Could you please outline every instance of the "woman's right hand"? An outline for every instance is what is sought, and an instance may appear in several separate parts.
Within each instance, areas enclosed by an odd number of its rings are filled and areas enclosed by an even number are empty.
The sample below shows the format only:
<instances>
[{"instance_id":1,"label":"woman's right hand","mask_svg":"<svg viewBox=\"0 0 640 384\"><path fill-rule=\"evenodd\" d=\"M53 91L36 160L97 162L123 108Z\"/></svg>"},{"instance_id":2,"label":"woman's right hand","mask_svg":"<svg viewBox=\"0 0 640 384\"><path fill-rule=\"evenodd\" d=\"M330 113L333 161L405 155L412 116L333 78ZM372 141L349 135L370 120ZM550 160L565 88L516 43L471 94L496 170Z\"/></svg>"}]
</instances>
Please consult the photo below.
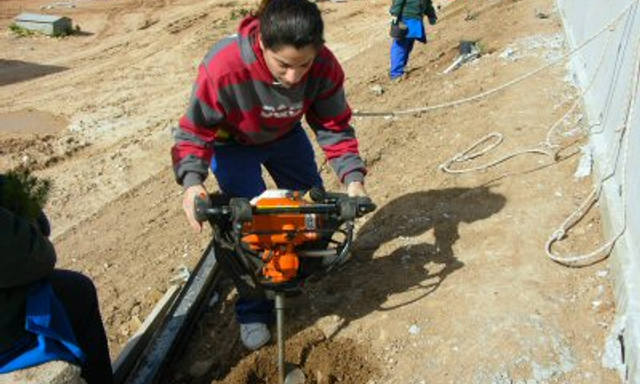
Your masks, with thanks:
<instances>
[{"instance_id":1,"label":"woman's right hand","mask_svg":"<svg viewBox=\"0 0 640 384\"><path fill-rule=\"evenodd\" d=\"M183 209L187 217L188 222L191 227L198 233L202 231L202 223L198 222L195 217L195 197L203 194L207 195L208 193L202 184L197 184L199 185L194 185L184 190L183 195Z\"/></svg>"}]
</instances>

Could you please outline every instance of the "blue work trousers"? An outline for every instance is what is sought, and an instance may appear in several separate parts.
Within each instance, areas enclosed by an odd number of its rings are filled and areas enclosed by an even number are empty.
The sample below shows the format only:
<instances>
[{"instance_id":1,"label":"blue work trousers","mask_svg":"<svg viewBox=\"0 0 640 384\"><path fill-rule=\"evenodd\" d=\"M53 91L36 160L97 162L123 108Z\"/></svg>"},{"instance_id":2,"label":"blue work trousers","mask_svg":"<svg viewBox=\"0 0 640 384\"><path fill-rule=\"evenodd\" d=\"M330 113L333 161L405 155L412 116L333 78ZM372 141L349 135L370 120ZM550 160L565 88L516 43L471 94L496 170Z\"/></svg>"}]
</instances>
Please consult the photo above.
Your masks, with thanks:
<instances>
[{"instance_id":1,"label":"blue work trousers","mask_svg":"<svg viewBox=\"0 0 640 384\"><path fill-rule=\"evenodd\" d=\"M308 137L299 123L296 128L282 137L271 143L256 146L242 145L234 142L217 144L214 150L214 156L211 163L211 168L218 182L221 192L229 197L242 197L250 199L259 195L266 190L266 184L262 176L262 165L273 179L278 188L282 189L306 191L314 187L322 187L322 180L318 172L313 149ZM239 323L251 323L258 322L267 324L272 321L273 301L265 299L256 299L250 295L244 294L249 287L240 287L241 280L233 279L240 295L236 305L236 315Z\"/></svg>"},{"instance_id":2,"label":"blue work trousers","mask_svg":"<svg viewBox=\"0 0 640 384\"><path fill-rule=\"evenodd\" d=\"M390 76L392 80L401 77L405 72L405 68L408 62L410 53L413 49L416 38L405 38L403 39L393 39L392 41L390 55Z\"/></svg>"}]
</instances>

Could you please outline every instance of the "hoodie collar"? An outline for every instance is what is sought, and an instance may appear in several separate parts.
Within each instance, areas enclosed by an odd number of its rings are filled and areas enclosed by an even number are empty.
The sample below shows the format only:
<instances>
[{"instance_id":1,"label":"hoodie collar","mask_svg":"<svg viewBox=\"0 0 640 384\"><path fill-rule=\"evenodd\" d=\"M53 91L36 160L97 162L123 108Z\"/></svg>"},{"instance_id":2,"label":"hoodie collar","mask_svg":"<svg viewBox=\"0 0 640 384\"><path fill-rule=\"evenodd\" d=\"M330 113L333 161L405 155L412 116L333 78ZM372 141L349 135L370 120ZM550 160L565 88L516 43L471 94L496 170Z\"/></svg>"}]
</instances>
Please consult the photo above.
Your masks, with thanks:
<instances>
[{"instance_id":1,"label":"hoodie collar","mask_svg":"<svg viewBox=\"0 0 640 384\"><path fill-rule=\"evenodd\" d=\"M256 62L255 67L263 78L268 81L273 82L276 80L268 68L264 59L263 51L260 45L259 19L253 16L246 16L241 22L238 29L239 43L242 57L245 62L252 66Z\"/></svg>"}]
</instances>

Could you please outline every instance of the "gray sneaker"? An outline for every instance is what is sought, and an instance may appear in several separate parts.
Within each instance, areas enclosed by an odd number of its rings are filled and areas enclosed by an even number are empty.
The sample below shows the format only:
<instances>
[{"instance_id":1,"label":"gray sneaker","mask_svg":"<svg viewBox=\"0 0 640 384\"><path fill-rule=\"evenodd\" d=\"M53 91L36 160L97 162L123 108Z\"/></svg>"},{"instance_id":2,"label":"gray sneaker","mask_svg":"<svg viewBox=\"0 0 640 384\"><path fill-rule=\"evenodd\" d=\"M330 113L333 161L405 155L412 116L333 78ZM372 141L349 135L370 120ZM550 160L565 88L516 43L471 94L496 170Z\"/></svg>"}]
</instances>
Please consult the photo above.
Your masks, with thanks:
<instances>
[{"instance_id":1,"label":"gray sneaker","mask_svg":"<svg viewBox=\"0 0 640 384\"><path fill-rule=\"evenodd\" d=\"M271 336L269 329L266 324L260 323L248 323L246 324L240 324L240 330L241 340L245 347L251 350L256 350L263 346L270 340Z\"/></svg>"}]
</instances>

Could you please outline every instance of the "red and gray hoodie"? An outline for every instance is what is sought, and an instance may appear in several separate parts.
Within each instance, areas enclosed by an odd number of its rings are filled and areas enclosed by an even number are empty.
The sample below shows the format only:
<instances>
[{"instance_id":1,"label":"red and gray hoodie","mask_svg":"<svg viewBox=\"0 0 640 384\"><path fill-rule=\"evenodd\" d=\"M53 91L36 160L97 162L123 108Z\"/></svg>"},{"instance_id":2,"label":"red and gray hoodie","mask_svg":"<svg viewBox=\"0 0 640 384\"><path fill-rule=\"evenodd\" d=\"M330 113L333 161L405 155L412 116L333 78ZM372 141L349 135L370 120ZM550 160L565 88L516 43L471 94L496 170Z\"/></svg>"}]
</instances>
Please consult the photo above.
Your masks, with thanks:
<instances>
[{"instance_id":1,"label":"red and gray hoodie","mask_svg":"<svg viewBox=\"0 0 640 384\"><path fill-rule=\"evenodd\" d=\"M180 120L172 150L173 166L177 181L185 187L202 183L208 175L208 167L214 152L214 143L231 139L243 145L262 145L276 140L292 130L304 115L327 159L343 183L363 180L366 170L358 151L358 144L353 127L349 125L351 110L346 100L343 86L344 73L339 63L330 50L324 47L305 76L297 85L288 89L278 84L266 65L259 43L259 21L254 17L247 17L240 24L238 34L223 39L210 50L200 65L187 112Z\"/></svg>"}]
</instances>

